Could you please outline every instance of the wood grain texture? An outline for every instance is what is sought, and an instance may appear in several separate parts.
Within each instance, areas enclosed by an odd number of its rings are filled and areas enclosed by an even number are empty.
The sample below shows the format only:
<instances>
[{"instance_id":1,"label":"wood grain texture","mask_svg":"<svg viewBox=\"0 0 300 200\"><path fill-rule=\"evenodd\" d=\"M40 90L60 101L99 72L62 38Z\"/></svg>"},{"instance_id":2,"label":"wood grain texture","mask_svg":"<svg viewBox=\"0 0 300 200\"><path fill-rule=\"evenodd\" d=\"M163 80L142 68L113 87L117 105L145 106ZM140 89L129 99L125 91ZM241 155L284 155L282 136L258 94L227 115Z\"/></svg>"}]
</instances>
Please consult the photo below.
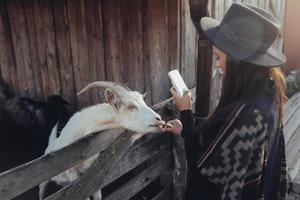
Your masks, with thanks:
<instances>
[{"instance_id":1,"label":"wood grain texture","mask_svg":"<svg viewBox=\"0 0 300 200\"><path fill-rule=\"evenodd\" d=\"M69 146L63 148L53 153L48 154L41 157L30 162L7 171L0 174L0 193L1 199L6 200L10 199L30 189L46 180L71 167L82 160L86 159L90 157L95 154L100 152L107 148L110 143L119 135L124 131L121 130L112 130L97 134L92 134L76 142Z\"/></svg>"},{"instance_id":2,"label":"wood grain texture","mask_svg":"<svg viewBox=\"0 0 300 200\"><path fill-rule=\"evenodd\" d=\"M103 26L102 5L102 1L96 0L91 0L89 1L85 1L86 5L86 12L87 14L86 19L87 37L88 47L87 52L88 50L88 56L90 72L90 77L89 82L101 80L106 80L105 69L105 64L104 45ZM104 98L100 89L91 90L91 100L93 104L103 102Z\"/></svg>"},{"instance_id":3,"label":"wood grain texture","mask_svg":"<svg viewBox=\"0 0 300 200\"><path fill-rule=\"evenodd\" d=\"M159 159L153 164L152 164L145 170L141 173L136 176L121 187L115 192L104 199L108 200L127 200L134 196L137 193L161 175L167 172L169 172L170 167L171 169L172 157L170 153L163 156Z\"/></svg>"},{"instance_id":4,"label":"wood grain texture","mask_svg":"<svg viewBox=\"0 0 300 200\"><path fill-rule=\"evenodd\" d=\"M61 90L60 76L59 75L57 55L57 49L55 39L55 31L53 21L53 15L51 7L50 1L46 0L41 0L40 3L40 10L39 8L40 13L39 17L41 18L42 31L43 35L40 36L41 41L43 45L43 50L41 56L43 56L46 62L45 64L44 62L44 67L45 71L47 69L46 75L44 76L48 75L49 81L49 82L45 82L45 86L48 90L48 92L44 95L48 96L54 94L60 94ZM51 84L49 84L50 81Z\"/></svg>"},{"instance_id":5,"label":"wood grain texture","mask_svg":"<svg viewBox=\"0 0 300 200\"><path fill-rule=\"evenodd\" d=\"M171 187L171 185L168 185L170 186L165 187L160 193L155 196L152 200L170 200L171 198L171 190L172 192Z\"/></svg>"},{"instance_id":6,"label":"wood grain texture","mask_svg":"<svg viewBox=\"0 0 300 200\"><path fill-rule=\"evenodd\" d=\"M70 32L70 36L72 56L72 60L74 73L75 83L75 90L78 91L87 85L90 81L90 73L88 55L87 48L88 50L87 41L86 19L86 15L85 0L67 0L67 10L69 22ZM90 92L87 92L77 97L79 107L87 106L90 98Z\"/></svg>"},{"instance_id":7,"label":"wood grain texture","mask_svg":"<svg viewBox=\"0 0 300 200\"><path fill-rule=\"evenodd\" d=\"M67 12L67 4L66 0L58 0L52 1L53 11L53 17L55 32L57 52L58 65L60 77L61 85L61 95L74 107L76 106L76 102L77 98L74 94L76 92L74 75L73 64L70 40L69 26L69 22Z\"/></svg>"},{"instance_id":8,"label":"wood grain texture","mask_svg":"<svg viewBox=\"0 0 300 200\"><path fill-rule=\"evenodd\" d=\"M8 1L7 6L8 10L14 10L14 12L8 12L10 22L13 46L16 63L17 76L20 83L20 94L26 96L35 96L35 90L33 82L33 73L31 67L31 59L29 46L28 33L26 30L26 22L24 14L23 5L21 1Z\"/></svg>"},{"instance_id":9,"label":"wood grain texture","mask_svg":"<svg viewBox=\"0 0 300 200\"><path fill-rule=\"evenodd\" d=\"M180 1L168 0L168 14L169 34L169 63L170 69L180 69L180 65L181 65L180 61L181 57L180 52L181 44L180 40L181 36L181 21L180 16L181 18L180 12L181 6Z\"/></svg>"},{"instance_id":10,"label":"wood grain texture","mask_svg":"<svg viewBox=\"0 0 300 200\"><path fill-rule=\"evenodd\" d=\"M120 82L124 82L126 74L125 69L123 65L124 60L122 52L123 47L124 43L122 31L122 24L120 8L120 0L103 0L103 19L104 43L106 59L105 66L106 64L106 74L107 80L113 81L112 80Z\"/></svg>"},{"instance_id":11,"label":"wood grain texture","mask_svg":"<svg viewBox=\"0 0 300 200\"><path fill-rule=\"evenodd\" d=\"M124 132L118 136L106 149L103 153L101 153L91 166L80 178L76 180L64 190L60 190L46 199L47 200L63 200L67 199L78 200L86 199L103 183L104 179L110 170L114 168L114 164L119 162L123 155L129 150L132 145L131 139L134 133Z\"/></svg>"},{"instance_id":12,"label":"wood grain texture","mask_svg":"<svg viewBox=\"0 0 300 200\"><path fill-rule=\"evenodd\" d=\"M42 157L31 162L18 167L4 173L0 174L0 185L1 187L0 194L4 199L8 199L17 195L27 190L74 165L80 161L85 159L100 151L102 151L122 132L113 130L97 134L93 134L71 145L56 152ZM121 176L140 164L154 156L158 158L164 155L168 152L171 152L171 138L167 135L160 135L154 134L142 138L142 141L132 148L131 151L125 153L119 163L115 163L114 168L105 178L100 187L104 187ZM61 158L69 158L66 160ZM65 187L64 191L68 189Z\"/></svg>"},{"instance_id":13,"label":"wood grain texture","mask_svg":"<svg viewBox=\"0 0 300 200\"><path fill-rule=\"evenodd\" d=\"M166 0L148 0L145 2L147 9L145 15L144 21L142 22L146 24L148 30L157 30L144 32L144 37L147 38L147 47L146 51L149 56L149 64L150 72L149 74L151 82L152 102L153 104L157 103L163 99L165 99L169 96L167 92L169 89L169 82L167 74L169 70L169 59L165 59L169 57L168 30L168 5ZM158 91L166 91L164 92L156 92Z\"/></svg>"},{"instance_id":14,"label":"wood grain texture","mask_svg":"<svg viewBox=\"0 0 300 200\"><path fill-rule=\"evenodd\" d=\"M76 93L89 82L100 80L109 80L123 82L133 89L142 92L148 91L146 99L147 104L155 104L169 97L169 88L170 84L167 73L170 69L181 68L188 85L192 87L195 83L195 71L197 47L195 41L195 32L189 18L188 5L187 1L177 0L89 0L51 0L13 0L11 1L1 1L1 38L4 42L1 46L1 60L1 75L9 87L11 92L20 95L42 99L49 95L60 94L75 107L83 107L103 101L102 90L94 89L77 98Z\"/></svg>"},{"instance_id":15,"label":"wood grain texture","mask_svg":"<svg viewBox=\"0 0 300 200\"><path fill-rule=\"evenodd\" d=\"M28 32L28 37L29 43L28 43L30 50L31 62L31 66L33 74L33 82L35 90L35 95L34 97L39 99L43 99L44 94L41 76L40 62L39 64L38 60L38 54L37 49L38 51L37 44L37 36L36 32L35 11L40 9L39 8L39 2L35 0L31 5L29 5L25 3L24 8L24 15Z\"/></svg>"},{"instance_id":16,"label":"wood grain texture","mask_svg":"<svg viewBox=\"0 0 300 200\"><path fill-rule=\"evenodd\" d=\"M14 55L13 45L12 40L11 30L9 22L8 14L8 10L6 5L6 1L1 1L0 4L0 47L1 51L0 56L0 68L2 79L3 82L8 84L9 89L12 94L18 94L19 90L19 84L17 75L16 66Z\"/></svg>"},{"instance_id":17,"label":"wood grain texture","mask_svg":"<svg viewBox=\"0 0 300 200\"><path fill-rule=\"evenodd\" d=\"M197 33L194 25L191 19L190 14L191 16L190 10L189 1L183 0L181 0L181 52L181 67L180 71L189 89L195 86L196 82L196 75L197 55Z\"/></svg>"},{"instance_id":18,"label":"wood grain texture","mask_svg":"<svg viewBox=\"0 0 300 200\"><path fill-rule=\"evenodd\" d=\"M142 18L142 0L121 0L120 3L120 10L121 18L123 19L122 24L122 29L123 41L124 41L122 49L123 53L123 66L128 74L124 78L125 83L131 88L142 93L146 91L145 84L145 76L143 62L143 41Z\"/></svg>"},{"instance_id":19,"label":"wood grain texture","mask_svg":"<svg viewBox=\"0 0 300 200\"><path fill-rule=\"evenodd\" d=\"M299 183L299 181L297 178L299 175L300 160L299 159L300 153L300 149L298 148L300 140L299 134L300 128L299 120L300 114L300 93L299 93L297 94L296 94L286 103L285 107L285 111L284 128L283 130L285 138L286 148L286 157L288 169L288 177L291 184L296 185L292 187L298 187Z\"/></svg>"}]
</instances>

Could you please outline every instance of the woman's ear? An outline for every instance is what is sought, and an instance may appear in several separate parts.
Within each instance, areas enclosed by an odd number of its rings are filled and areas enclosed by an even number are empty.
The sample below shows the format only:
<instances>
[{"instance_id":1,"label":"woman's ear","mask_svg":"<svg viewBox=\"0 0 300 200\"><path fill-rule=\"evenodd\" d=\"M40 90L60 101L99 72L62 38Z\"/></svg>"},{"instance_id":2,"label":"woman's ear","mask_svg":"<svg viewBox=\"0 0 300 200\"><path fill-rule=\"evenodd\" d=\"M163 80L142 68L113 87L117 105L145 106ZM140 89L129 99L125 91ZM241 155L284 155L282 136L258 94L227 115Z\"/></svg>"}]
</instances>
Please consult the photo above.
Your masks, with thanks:
<instances>
[{"instance_id":1,"label":"woman's ear","mask_svg":"<svg viewBox=\"0 0 300 200\"><path fill-rule=\"evenodd\" d=\"M114 92L110 89L107 88L104 93L105 93L105 98L107 103L111 104L115 109L118 109L121 102L121 100L119 96Z\"/></svg>"}]
</instances>

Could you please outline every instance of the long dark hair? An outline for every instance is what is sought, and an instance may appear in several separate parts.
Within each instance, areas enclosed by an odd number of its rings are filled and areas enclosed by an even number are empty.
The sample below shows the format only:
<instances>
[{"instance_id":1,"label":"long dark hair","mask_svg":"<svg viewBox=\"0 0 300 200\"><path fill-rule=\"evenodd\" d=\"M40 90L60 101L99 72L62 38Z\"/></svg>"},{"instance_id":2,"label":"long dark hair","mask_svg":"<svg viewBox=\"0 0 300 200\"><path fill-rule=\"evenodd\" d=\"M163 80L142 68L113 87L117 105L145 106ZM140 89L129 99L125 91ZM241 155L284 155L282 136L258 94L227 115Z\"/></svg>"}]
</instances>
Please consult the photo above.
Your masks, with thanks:
<instances>
[{"instance_id":1,"label":"long dark hair","mask_svg":"<svg viewBox=\"0 0 300 200\"><path fill-rule=\"evenodd\" d=\"M280 68L279 67L269 68L264 67L255 65L241 61L238 61L231 59L227 61L226 68L225 77L223 81L223 86L222 93L218 107L217 111L221 109L240 98L244 96L248 95L249 91L256 89L254 87L258 79L270 79L270 78L274 80L276 93L278 95L279 105L279 112L281 121L282 123L284 111L284 105L287 100L285 93L286 88L286 84L284 76Z\"/></svg>"}]
</instances>

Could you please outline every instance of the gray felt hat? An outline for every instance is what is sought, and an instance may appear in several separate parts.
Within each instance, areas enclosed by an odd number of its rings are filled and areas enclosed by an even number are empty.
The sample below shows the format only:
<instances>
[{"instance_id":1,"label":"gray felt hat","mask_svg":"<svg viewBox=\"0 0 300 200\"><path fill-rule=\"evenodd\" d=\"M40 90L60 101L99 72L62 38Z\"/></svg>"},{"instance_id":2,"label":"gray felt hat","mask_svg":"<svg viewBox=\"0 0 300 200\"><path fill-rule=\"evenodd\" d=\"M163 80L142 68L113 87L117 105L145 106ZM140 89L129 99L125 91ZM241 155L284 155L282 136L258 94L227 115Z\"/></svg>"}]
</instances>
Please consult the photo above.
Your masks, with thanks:
<instances>
[{"instance_id":1,"label":"gray felt hat","mask_svg":"<svg viewBox=\"0 0 300 200\"><path fill-rule=\"evenodd\" d=\"M265 10L251 5L238 3L233 3L221 22L209 17L203 17L200 22L200 25L206 37L218 48L237 60L245 61L257 65L272 67L278 66L286 62L286 57L282 53L275 50L271 47L277 36L280 30L280 25L279 23L272 14Z\"/></svg>"}]
</instances>

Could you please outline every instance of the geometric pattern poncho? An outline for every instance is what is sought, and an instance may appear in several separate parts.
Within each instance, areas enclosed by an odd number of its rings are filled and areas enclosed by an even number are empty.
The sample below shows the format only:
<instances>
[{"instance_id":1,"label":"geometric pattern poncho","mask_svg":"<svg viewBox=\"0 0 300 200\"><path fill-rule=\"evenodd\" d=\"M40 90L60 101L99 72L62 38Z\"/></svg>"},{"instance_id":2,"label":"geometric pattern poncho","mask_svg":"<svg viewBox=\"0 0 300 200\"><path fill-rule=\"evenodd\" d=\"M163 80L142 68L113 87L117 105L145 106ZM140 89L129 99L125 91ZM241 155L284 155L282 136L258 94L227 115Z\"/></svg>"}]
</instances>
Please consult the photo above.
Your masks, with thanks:
<instances>
[{"instance_id":1,"label":"geometric pattern poncho","mask_svg":"<svg viewBox=\"0 0 300 200\"><path fill-rule=\"evenodd\" d=\"M258 199L273 200L284 200L287 192L286 181L286 168L284 138L278 119L278 110L276 103L272 102L268 96L263 96L263 98L254 98L254 101L242 101L231 105L204 122L200 126L195 127L194 118L190 110L181 112L181 120L183 124L183 129L182 134L185 141L185 146L188 165L188 184L186 200L207 200L211 199L232 200L254 200Z\"/></svg>"}]
</instances>

